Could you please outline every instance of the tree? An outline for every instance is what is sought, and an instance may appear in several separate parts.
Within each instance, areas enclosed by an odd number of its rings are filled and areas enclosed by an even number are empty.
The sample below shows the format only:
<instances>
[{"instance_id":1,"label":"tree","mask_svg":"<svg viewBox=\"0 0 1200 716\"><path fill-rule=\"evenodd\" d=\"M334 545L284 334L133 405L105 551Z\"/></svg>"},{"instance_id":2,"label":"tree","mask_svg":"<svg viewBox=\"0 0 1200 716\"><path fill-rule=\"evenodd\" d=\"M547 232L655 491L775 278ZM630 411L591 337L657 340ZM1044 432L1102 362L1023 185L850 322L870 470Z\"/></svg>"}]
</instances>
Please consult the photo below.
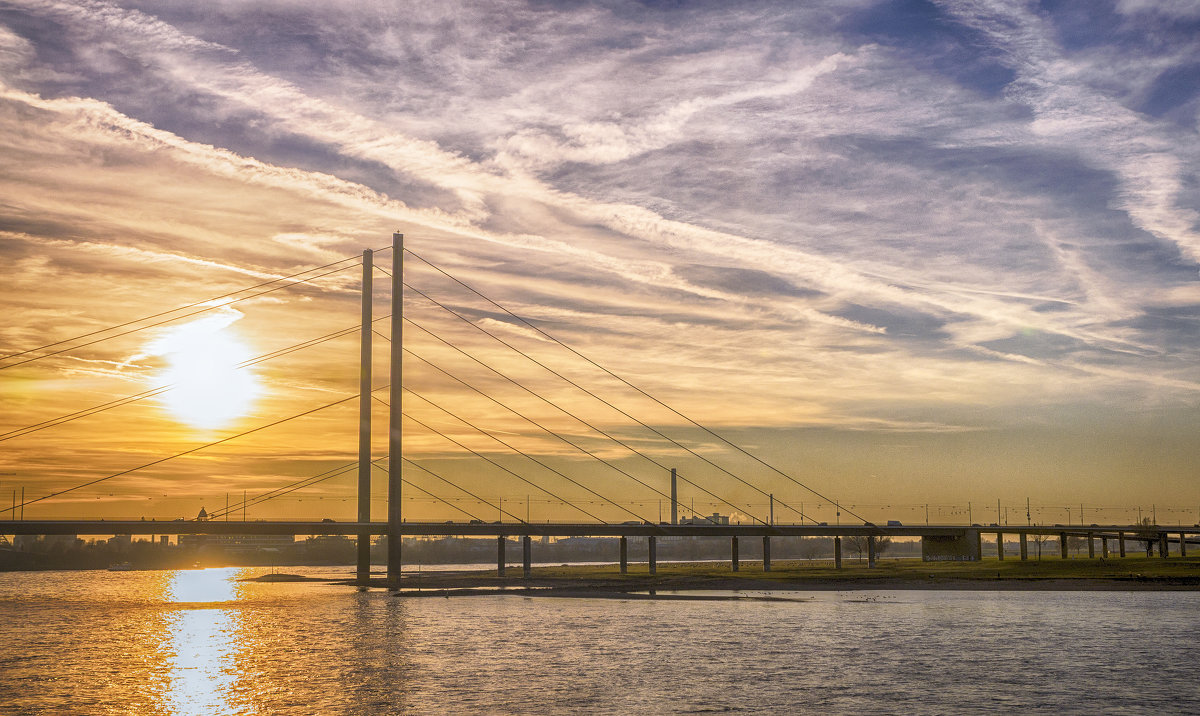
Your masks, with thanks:
<instances>
[{"instance_id":1,"label":"tree","mask_svg":"<svg viewBox=\"0 0 1200 716\"><path fill-rule=\"evenodd\" d=\"M1086 538L1080 535L1069 535L1067 539L1068 552L1081 553L1086 546Z\"/></svg>"},{"instance_id":2,"label":"tree","mask_svg":"<svg viewBox=\"0 0 1200 716\"><path fill-rule=\"evenodd\" d=\"M863 556L867 554L869 550L869 536L855 535L846 538L850 551L857 555L859 561L862 561ZM892 546L892 541L890 537L877 536L875 538L875 557L880 557L886 550Z\"/></svg>"},{"instance_id":3,"label":"tree","mask_svg":"<svg viewBox=\"0 0 1200 716\"><path fill-rule=\"evenodd\" d=\"M868 537L861 535L851 535L844 539L849 551L856 555L859 561L861 562L868 549Z\"/></svg>"},{"instance_id":4,"label":"tree","mask_svg":"<svg viewBox=\"0 0 1200 716\"><path fill-rule=\"evenodd\" d=\"M1029 533L1028 538L1034 542L1038 561L1040 561L1042 554L1042 546L1051 539L1050 535L1038 533Z\"/></svg>"}]
</instances>

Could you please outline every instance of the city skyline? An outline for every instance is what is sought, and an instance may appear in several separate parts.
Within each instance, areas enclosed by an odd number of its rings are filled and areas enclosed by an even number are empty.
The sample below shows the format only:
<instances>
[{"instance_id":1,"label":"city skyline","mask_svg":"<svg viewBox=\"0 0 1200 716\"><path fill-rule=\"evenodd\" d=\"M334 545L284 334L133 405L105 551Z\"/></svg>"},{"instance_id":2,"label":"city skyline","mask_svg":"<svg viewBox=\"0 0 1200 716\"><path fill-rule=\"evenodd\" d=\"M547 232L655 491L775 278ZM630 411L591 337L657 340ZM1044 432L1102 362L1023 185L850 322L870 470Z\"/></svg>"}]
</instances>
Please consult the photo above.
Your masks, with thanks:
<instances>
[{"instance_id":1,"label":"city skyline","mask_svg":"<svg viewBox=\"0 0 1200 716\"><path fill-rule=\"evenodd\" d=\"M300 3L214 4L0 1L0 248L6 264L0 351L7 355L383 248L401 230L410 249L689 416L740 443L819 492L848 504L1074 504L1199 508L1200 330L1200 197L1197 191L1197 8L1146 3L834 2L799 9L788 4L493 3L381 8ZM14 486L42 494L184 451L357 393L357 334L203 382L198 374L356 325L360 274L354 264L304 285L2 371L2 433L164 384L191 381L198 393L166 395L0 443L0 508ZM267 490L356 458L354 401L34 508L42 515L188 516L228 492ZM628 410L792 504L818 502L797 485L739 458L676 418L612 383L413 257L405 278L480 326L582 377ZM405 300L413 319L569 404L734 502L763 503L761 496L575 394L413 292ZM547 437L410 356L406 386L464 411L607 494L651 504L656 496ZM661 489L664 476L568 419L550 415L414 327L404 345L546 420ZM405 451L486 496L519 499L532 489L469 464L442 438L410 424ZM390 252L377 254L376 317L387 315ZM405 409L458 435L472 432L414 398ZM353 473L313 489L311 500L343 500ZM387 331L379 324L375 385L386 385ZM376 458L386 454L385 406L377 405ZM586 500L574 487L540 471L536 482Z\"/></svg>"}]
</instances>

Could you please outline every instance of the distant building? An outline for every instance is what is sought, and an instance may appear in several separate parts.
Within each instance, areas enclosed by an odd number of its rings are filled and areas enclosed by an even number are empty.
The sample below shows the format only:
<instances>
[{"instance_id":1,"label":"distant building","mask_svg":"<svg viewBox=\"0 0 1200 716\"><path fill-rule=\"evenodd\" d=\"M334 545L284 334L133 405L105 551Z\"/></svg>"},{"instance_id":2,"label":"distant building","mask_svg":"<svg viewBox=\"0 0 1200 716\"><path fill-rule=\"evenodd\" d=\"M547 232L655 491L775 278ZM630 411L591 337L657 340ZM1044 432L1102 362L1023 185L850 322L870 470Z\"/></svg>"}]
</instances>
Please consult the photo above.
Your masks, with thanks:
<instances>
[{"instance_id":1,"label":"distant building","mask_svg":"<svg viewBox=\"0 0 1200 716\"><path fill-rule=\"evenodd\" d=\"M73 534L65 535L14 535L12 546L15 550L26 552L37 551L42 552L57 548L64 549L74 547L77 542L77 536Z\"/></svg>"},{"instance_id":2,"label":"distant building","mask_svg":"<svg viewBox=\"0 0 1200 716\"><path fill-rule=\"evenodd\" d=\"M306 539L306 547L313 548L336 547L351 544L350 536L345 535L321 535L319 536L311 536Z\"/></svg>"},{"instance_id":3,"label":"distant building","mask_svg":"<svg viewBox=\"0 0 1200 716\"><path fill-rule=\"evenodd\" d=\"M680 519L680 524L685 525L729 525L729 516L714 513L709 516L699 516L685 517Z\"/></svg>"},{"instance_id":4,"label":"distant building","mask_svg":"<svg viewBox=\"0 0 1200 716\"><path fill-rule=\"evenodd\" d=\"M218 549L228 553L245 553L271 549L280 549L293 546L295 542L294 536L290 535L192 535L182 534L177 537L179 547L196 549L205 548Z\"/></svg>"}]
</instances>

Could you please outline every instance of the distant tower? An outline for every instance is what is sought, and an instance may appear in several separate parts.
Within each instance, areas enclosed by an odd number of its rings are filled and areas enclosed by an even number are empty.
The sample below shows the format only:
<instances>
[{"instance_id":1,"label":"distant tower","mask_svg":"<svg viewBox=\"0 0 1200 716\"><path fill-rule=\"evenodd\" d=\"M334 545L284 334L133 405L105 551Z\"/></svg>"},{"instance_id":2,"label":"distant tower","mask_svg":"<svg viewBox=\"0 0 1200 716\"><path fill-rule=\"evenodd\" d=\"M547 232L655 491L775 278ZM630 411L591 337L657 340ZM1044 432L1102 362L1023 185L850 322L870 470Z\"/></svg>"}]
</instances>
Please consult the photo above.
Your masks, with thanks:
<instances>
[{"instance_id":1,"label":"distant tower","mask_svg":"<svg viewBox=\"0 0 1200 716\"><path fill-rule=\"evenodd\" d=\"M205 509L202 507L200 510L198 515L196 519L199 521L208 521L208 515Z\"/></svg>"}]
</instances>

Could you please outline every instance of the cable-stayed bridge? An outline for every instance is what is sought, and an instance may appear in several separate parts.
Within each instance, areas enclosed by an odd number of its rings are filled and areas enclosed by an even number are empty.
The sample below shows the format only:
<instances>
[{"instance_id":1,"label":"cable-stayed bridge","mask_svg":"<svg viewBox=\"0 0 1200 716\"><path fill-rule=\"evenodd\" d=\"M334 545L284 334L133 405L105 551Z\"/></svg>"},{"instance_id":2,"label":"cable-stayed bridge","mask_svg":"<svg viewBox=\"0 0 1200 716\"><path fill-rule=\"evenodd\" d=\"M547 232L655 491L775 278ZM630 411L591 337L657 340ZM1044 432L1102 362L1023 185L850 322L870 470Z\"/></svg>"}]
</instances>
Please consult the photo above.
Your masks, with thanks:
<instances>
[{"instance_id":1,"label":"cable-stayed bridge","mask_svg":"<svg viewBox=\"0 0 1200 716\"><path fill-rule=\"evenodd\" d=\"M344 534L358 537L358 576L365 584L370 574L370 536L387 535L389 584L400 584L402 535L470 535L499 537L499 569L503 569L504 539L513 535L524 539L527 570L531 536L620 536L623 570L628 537L647 538L652 572L657 538L697 536L728 537L735 569L740 538L762 538L764 566L769 569L771 537L833 536L838 564L842 537L866 536L871 564L876 537L913 536L952 543L969 558L979 558L980 532L1018 534L1023 558L1027 535L1058 534L1065 549L1067 535L1087 535L1088 542L1118 540L1123 555L1125 538L1156 544L1165 557L1171 540L1186 554L1189 536L1200 532L1187 526L1001 526L999 505L992 525L875 525L836 500L673 407L479 291L450 272L406 248L400 233L390 246L64 340L0 357L2 372L299 286L361 266L361 322L236 362L240 370L356 334L359 339L358 392L300 410L224 437L18 501L3 511L21 517L26 507L109 486L174 461L218 448L342 406L358 405L358 459L263 491L208 513L207 520L1 520L0 534ZM236 515L348 474L356 475L356 519L226 521ZM178 386L164 385L6 431L0 441L14 440L167 394ZM464 309L429 288L405 282L405 257L418 261L424 271L479 299L484 308ZM596 377L633 395L699 439L682 438L609 397L593 384ZM449 507L467 519L415 521L403 511L405 490ZM511 333L528 336L573 358L593 383L518 344ZM509 496L485 496L469 475L483 475L525 488L524 517L519 493ZM372 472L386 476L386 521L372 521ZM835 513L833 525L806 510L804 501L778 498L770 485L780 485ZM403 442L415 438L446 442L433 459L404 455ZM376 317L374 281L377 271L390 280L390 312ZM615 428L581 409L581 400L599 404L637 432ZM680 483L710 507L728 514L702 517L679 497ZM387 450L381 457L375 452L376 404L386 409ZM558 507L554 520L533 520L530 512L531 493ZM386 382L376 377L375 338L389 345ZM546 389L512 366L518 361L568 390ZM405 292L434 312L432 317L406 315ZM460 336L465 332L498 347L500 352L482 352ZM376 254L391 252L391 271L375 263ZM416 473L436 481L439 491L414 479ZM404 341L405 330L421 339L420 348ZM405 378L405 357L420 381ZM463 396L469 396L476 412L468 414ZM702 443L719 446L719 455L702 447ZM686 460L687 471L672 466Z\"/></svg>"}]
</instances>

